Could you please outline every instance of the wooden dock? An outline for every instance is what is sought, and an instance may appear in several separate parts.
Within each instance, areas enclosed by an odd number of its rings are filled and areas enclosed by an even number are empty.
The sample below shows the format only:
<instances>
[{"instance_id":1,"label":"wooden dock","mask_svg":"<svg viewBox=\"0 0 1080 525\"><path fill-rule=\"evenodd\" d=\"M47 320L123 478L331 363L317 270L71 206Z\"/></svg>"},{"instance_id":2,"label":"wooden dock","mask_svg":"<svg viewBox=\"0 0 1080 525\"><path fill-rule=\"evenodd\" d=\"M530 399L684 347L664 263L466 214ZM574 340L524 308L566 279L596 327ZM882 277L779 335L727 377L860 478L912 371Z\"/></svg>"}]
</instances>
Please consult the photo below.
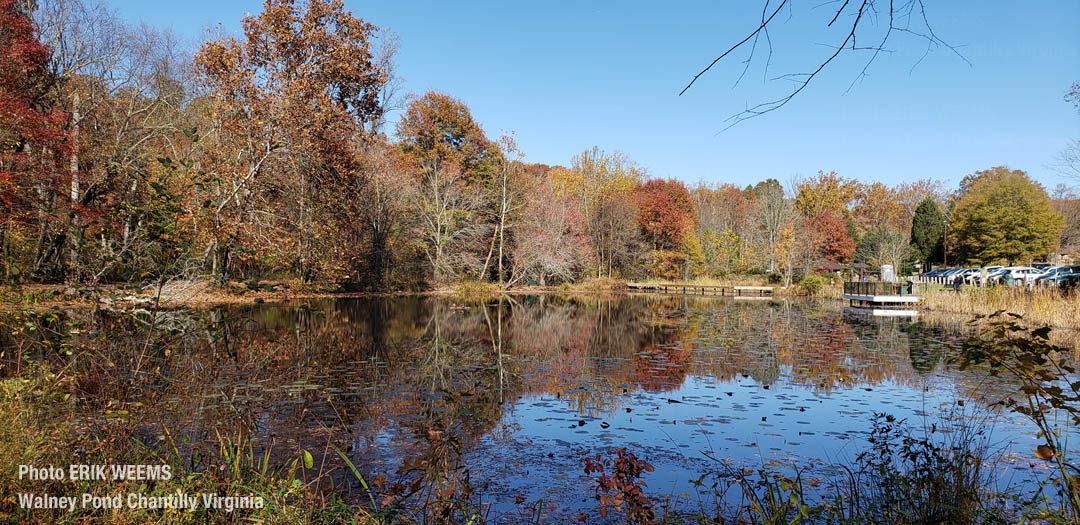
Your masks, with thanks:
<instances>
[{"instance_id":1,"label":"wooden dock","mask_svg":"<svg viewBox=\"0 0 1080 525\"><path fill-rule=\"evenodd\" d=\"M873 308L898 308L909 307L920 302L922 297L914 293L911 285L904 283L874 282L845 282L842 298L849 301L850 305L854 307Z\"/></svg>"},{"instance_id":2,"label":"wooden dock","mask_svg":"<svg viewBox=\"0 0 1080 525\"><path fill-rule=\"evenodd\" d=\"M635 283L626 283L631 292L639 292L684 295L733 297L771 297L774 288L767 286L719 286L684 284Z\"/></svg>"}]
</instances>

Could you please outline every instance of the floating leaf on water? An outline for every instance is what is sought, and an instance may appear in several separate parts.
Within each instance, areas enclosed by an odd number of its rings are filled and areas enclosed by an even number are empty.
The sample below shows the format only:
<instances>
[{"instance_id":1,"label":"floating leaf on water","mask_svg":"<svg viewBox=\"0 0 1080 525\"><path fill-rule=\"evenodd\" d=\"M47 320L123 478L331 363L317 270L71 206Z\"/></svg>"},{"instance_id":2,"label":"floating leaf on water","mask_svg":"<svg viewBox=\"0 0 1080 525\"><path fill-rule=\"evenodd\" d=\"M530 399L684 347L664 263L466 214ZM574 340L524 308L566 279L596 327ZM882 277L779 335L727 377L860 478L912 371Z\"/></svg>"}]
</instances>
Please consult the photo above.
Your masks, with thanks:
<instances>
[{"instance_id":1,"label":"floating leaf on water","mask_svg":"<svg viewBox=\"0 0 1080 525\"><path fill-rule=\"evenodd\" d=\"M1052 449L1046 445L1039 445L1034 452L1035 456L1045 461L1052 459L1054 455Z\"/></svg>"}]
</instances>

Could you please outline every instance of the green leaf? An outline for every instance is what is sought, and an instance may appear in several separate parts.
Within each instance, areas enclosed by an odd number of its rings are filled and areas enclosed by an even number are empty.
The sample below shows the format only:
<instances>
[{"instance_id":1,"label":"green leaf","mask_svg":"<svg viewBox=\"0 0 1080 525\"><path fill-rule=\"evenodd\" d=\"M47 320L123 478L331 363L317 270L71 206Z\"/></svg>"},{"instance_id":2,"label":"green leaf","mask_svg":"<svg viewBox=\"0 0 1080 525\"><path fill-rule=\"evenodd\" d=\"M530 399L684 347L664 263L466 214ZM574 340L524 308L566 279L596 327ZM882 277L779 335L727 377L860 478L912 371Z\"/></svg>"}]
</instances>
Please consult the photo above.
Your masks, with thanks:
<instances>
[{"instance_id":1,"label":"green leaf","mask_svg":"<svg viewBox=\"0 0 1080 525\"><path fill-rule=\"evenodd\" d=\"M313 468L313 456L307 450L303 450L303 462L305 469L309 469Z\"/></svg>"}]
</instances>

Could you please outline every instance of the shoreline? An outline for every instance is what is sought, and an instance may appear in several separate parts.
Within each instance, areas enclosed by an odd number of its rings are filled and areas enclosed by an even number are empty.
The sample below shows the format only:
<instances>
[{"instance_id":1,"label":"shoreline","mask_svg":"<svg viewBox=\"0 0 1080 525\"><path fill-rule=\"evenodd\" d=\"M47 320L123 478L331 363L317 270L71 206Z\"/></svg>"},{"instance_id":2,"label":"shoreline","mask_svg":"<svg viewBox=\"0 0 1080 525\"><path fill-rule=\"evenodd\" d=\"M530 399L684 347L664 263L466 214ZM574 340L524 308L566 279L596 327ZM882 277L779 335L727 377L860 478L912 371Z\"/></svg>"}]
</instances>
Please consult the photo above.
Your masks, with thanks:
<instances>
[{"instance_id":1,"label":"shoreline","mask_svg":"<svg viewBox=\"0 0 1080 525\"><path fill-rule=\"evenodd\" d=\"M117 285L106 285L74 294L66 285L33 284L0 287L0 312L27 309L39 310L61 308L126 307L190 308L197 309L228 305L279 303L298 300L420 296L453 297L463 302L477 302L504 295L511 296L546 294L586 295L635 293L627 288L626 282L605 279L566 286L525 286L503 289L492 283L455 283L428 290L366 291L328 291L329 284L300 284L294 281L260 281L257 289L251 289L241 282L231 282L224 287L201 282L187 282L170 285L184 290L163 290L160 302L155 302L155 296L146 294L147 286L138 295ZM1080 330L1080 293L1063 297L1054 290L1036 291L996 288L966 288L958 295L950 290L931 290L923 294L924 300L916 306L918 311L974 316L986 316L1002 310L1023 315L1025 320L1054 328ZM794 286L787 290L777 287L773 297L842 300L828 288L815 296L800 294Z\"/></svg>"}]
</instances>

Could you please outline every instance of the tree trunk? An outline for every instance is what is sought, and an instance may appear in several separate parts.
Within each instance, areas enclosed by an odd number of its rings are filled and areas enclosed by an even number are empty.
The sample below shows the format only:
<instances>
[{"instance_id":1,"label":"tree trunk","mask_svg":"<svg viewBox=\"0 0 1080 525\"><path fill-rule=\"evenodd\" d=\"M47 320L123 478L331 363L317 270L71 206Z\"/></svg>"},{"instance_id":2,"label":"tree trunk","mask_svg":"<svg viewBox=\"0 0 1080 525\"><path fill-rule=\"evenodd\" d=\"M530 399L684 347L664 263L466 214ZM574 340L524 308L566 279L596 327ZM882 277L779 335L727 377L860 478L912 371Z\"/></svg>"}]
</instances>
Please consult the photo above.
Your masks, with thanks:
<instances>
[{"instance_id":1,"label":"tree trunk","mask_svg":"<svg viewBox=\"0 0 1080 525\"><path fill-rule=\"evenodd\" d=\"M72 117L72 150L69 167L71 176L70 191L70 197L71 201L69 233L70 240L69 249L69 256L70 272L67 279L76 282L79 278L78 257L79 251L80 237L77 231L79 224L79 217L77 213L77 208L80 198L79 153L79 138L81 114L79 110L80 102L79 94L75 92L73 96Z\"/></svg>"}]
</instances>

